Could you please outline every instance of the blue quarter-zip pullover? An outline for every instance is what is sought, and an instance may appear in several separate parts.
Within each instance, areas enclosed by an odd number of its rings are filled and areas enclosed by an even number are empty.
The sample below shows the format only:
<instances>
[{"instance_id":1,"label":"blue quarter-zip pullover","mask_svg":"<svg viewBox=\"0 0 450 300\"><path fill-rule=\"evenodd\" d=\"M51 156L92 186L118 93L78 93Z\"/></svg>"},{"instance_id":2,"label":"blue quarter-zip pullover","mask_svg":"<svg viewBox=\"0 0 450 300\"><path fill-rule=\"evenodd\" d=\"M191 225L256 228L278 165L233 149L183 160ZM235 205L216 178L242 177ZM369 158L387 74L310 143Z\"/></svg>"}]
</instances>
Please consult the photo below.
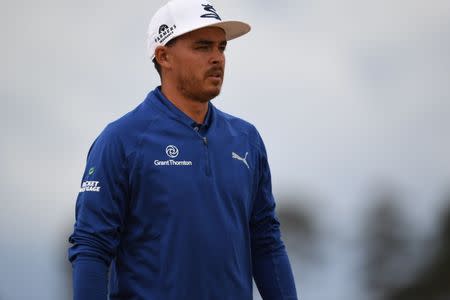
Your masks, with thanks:
<instances>
[{"instance_id":1,"label":"blue quarter-zip pullover","mask_svg":"<svg viewBox=\"0 0 450 300\"><path fill-rule=\"evenodd\" d=\"M255 127L240 119L221 112L210 103L204 124L197 124L165 98L158 87L136 108L118 120L108 125L91 146L76 206L76 222L70 240L69 259L73 264L74 300L104 299L109 285L109 299L144 300L252 300L252 275L264 299L297 299L293 277L275 213L275 203L272 195L270 173L264 144ZM107 281L108 265L111 266L108 286Z\"/></svg>"}]
</instances>

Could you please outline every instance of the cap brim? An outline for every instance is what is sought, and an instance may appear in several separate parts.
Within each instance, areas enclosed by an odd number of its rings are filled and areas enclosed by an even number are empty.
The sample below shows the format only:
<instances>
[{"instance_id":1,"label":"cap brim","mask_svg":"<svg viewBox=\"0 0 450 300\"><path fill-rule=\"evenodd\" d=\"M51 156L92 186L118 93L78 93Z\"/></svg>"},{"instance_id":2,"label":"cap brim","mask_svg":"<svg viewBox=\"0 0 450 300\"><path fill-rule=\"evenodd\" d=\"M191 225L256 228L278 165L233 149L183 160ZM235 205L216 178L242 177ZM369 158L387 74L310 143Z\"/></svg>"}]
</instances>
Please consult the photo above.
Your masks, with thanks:
<instances>
[{"instance_id":1,"label":"cap brim","mask_svg":"<svg viewBox=\"0 0 450 300\"><path fill-rule=\"evenodd\" d=\"M229 40L230 40L234 39L243 35L247 33L251 30L251 26L249 24L239 21L219 21L221 22L211 23L204 26L197 27L193 29L180 32L173 36L171 39L181 36L187 33L192 32L199 29L210 27L217 27L222 28L225 32L227 42Z\"/></svg>"},{"instance_id":2,"label":"cap brim","mask_svg":"<svg viewBox=\"0 0 450 300\"><path fill-rule=\"evenodd\" d=\"M222 21L224 22L220 22L206 26L207 27L218 27L224 29L226 36L226 41L231 40L241 36L249 32L251 29L250 25L246 23L239 21Z\"/></svg>"}]
</instances>

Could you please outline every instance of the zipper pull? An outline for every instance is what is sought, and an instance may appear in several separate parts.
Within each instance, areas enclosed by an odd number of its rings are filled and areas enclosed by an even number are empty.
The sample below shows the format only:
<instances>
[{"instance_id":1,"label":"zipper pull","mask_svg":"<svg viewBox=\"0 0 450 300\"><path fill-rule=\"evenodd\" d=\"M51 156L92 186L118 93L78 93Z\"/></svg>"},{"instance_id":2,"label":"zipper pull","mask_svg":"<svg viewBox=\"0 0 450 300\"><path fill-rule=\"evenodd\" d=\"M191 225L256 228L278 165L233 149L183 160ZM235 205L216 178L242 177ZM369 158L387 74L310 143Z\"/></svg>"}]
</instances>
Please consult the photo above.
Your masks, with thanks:
<instances>
[{"instance_id":1,"label":"zipper pull","mask_svg":"<svg viewBox=\"0 0 450 300\"><path fill-rule=\"evenodd\" d=\"M206 146L208 144L207 139L207 137L203 137L203 141Z\"/></svg>"}]
</instances>

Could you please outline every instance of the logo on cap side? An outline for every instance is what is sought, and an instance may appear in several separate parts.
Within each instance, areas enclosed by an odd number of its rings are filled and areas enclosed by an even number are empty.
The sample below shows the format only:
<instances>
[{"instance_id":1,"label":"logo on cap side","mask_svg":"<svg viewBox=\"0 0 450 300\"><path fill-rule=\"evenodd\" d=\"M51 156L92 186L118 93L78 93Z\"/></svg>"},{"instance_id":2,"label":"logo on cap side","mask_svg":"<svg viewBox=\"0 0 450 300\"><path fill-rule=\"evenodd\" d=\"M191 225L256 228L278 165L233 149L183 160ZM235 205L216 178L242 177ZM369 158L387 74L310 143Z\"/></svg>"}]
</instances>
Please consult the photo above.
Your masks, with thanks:
<instances>
[{"instance_id":1,"label":"logo on cap side","mask_svg":"<svg viewBox=\"0 0 450 300\"><path fill-rule=\"evenodd\" d=\"M161 33L169 28L166 24L162 24L159 28L158 33L161 34Z\"/></svg>"},{"instance_id":2,"label":"logo on cap side","mask_svg":"<svg viewBox=\"0 0 450 300\"><path fill-rule=\"evenodd\" d=\"M175 29L176 29L176 25L175 24L170 27L168 25L164 24L161 24L158 31L158 36L155 37L154 42L157 43L163 43L167 38L173 34Z\"/></svg>"},{"instance_id":3,"label":"logo on cap side","mask_svg":"<svg viewBox=\"0 0 450 300\"><path fill-rule=\"evenodd\" d=\"M201 15L200 17L203 18L214 18L221 21L221 19L219 15L217 13L215 9L212 5L208 4L202 4L203 7L205 11L209 12L209 13Z\"/></svg>"}]
</instances>

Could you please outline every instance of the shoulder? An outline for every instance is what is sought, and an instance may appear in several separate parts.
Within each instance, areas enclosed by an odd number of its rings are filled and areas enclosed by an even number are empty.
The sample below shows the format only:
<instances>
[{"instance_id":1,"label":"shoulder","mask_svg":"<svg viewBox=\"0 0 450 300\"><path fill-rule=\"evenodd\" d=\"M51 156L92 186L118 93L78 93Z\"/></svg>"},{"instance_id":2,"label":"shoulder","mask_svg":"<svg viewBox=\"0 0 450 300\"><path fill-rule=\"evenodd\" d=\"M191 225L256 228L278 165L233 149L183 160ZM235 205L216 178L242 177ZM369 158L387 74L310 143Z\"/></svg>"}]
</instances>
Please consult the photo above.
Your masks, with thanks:
<instances>
[{"instance_id":1,"label":"shoulder","mask_svg":"<svg viewBox=\"0 0 450 300\"><path fill-rule=\"evenodd\" d=\"M251 123L245 120L240 118L224 112L214 107L218 122L220 123L219 126L224 127L228 131L229 131L231 135L243 135L252 144L259 149L262 150L264 149L264 145L261 137L256 127Z\"/></svg>"},{"instance_id":2,"label":"shoulder","mask_svg":"<svg viewBox=\"0 0 450 300\"><path fill-rule=\"evenodd\" d=\"M145 100L134 109L110 123L104 128L95 141L94 144L100 144L120 148L127 154L134 151L142 135L152 124L154 122L160 118L160 113L156 110Z\"/></svg>"}]
</instances>

